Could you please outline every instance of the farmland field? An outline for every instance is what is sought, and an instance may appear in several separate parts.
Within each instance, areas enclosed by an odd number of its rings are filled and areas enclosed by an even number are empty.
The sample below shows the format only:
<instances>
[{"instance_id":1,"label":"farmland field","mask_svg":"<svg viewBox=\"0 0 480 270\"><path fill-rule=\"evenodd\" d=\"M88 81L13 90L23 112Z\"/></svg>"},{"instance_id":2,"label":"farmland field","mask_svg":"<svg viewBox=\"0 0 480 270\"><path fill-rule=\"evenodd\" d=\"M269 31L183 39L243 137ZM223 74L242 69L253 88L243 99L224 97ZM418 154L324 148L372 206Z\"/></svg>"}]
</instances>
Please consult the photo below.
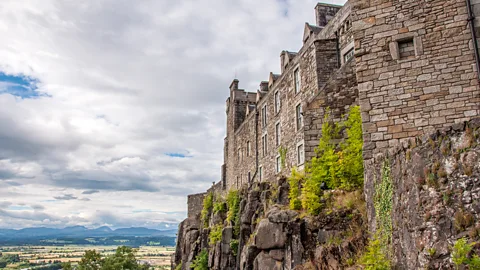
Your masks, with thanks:
<instances>
[{"instance_id":1,"label":"farmland field","mask_svg":"<svg viewBox=\"0 0 480 270\"><path fill-rule=\"evenodd\" d=\"M71 262L74 264L80 260L86 250L95 250L105 256L115 253L117 246L77 245L67 245L63 246L0 246L0 253L4 256L9 256L18 258L13 262L8 264L5 270L22 269L45 269L43 267L60 262ZM147 263L156 269L170 269L171 255L175 252L175 247L149 246L141 246L136 249L136 258L142 263Z\"/></svg>"}]
</instances>

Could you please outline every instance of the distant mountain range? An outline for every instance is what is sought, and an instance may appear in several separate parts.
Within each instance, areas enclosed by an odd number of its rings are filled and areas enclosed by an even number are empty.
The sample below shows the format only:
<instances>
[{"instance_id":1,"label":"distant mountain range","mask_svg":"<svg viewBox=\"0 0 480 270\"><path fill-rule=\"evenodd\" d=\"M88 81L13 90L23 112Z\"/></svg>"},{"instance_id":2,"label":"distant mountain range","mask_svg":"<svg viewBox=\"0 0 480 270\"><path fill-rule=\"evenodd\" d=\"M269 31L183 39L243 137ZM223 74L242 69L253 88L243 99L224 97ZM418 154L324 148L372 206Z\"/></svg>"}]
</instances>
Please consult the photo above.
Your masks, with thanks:
<instances>
[{"instance_id":1,"label":"distant mountain range","mask_svg":"<svg viewBox=\"0 0 480 270\"><path fill-rule=\"evenodd\" d=\"M14 240L34 238L62 238L69 237L73 238L104 237L112 237L116 236L127 237L145 237L164 236L175 237L177 232L176 226L171 229L159 230L140 227L122 228L113 230L106 226L101 227L94 229L89 229L83 226L74 226L72 227L68 227L61 229L41 227L27 228L17 230L9 229L0 229L0 239L8 240L9 239Z\"/></svg>"}]
</instances>

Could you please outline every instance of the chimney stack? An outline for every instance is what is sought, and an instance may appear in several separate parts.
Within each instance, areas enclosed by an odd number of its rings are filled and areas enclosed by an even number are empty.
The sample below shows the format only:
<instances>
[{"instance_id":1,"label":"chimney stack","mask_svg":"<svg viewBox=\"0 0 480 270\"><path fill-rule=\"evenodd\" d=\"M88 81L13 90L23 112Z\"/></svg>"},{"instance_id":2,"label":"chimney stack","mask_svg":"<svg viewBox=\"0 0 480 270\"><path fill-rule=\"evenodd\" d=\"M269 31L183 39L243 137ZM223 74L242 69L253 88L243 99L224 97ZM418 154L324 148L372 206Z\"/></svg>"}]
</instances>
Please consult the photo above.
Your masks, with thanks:
<instances>
[{"instance_id":1,"label":"chimney stack","mask_svg":"<svg viewBox=\"0 0 480 270\"><path fill-rule=\"evenodd\" d=\"M331 19L333 19L335 15L342 7L342 6L323 3L318 3L316 7L315 8L316 14L316 18L317 26L321 28L325 27Z\"/></svg>"}]
</instances>

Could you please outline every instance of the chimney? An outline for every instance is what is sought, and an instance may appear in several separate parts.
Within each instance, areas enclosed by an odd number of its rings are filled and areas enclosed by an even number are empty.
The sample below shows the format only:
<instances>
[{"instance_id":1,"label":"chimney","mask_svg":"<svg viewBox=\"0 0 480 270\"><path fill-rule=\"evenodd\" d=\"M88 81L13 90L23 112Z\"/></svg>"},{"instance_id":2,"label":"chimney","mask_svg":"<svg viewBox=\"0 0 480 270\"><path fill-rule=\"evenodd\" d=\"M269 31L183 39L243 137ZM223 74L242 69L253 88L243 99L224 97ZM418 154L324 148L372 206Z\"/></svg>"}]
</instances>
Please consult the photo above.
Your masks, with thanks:
<instances>
[{"instance_id":1,"label":"chimney","mask_svg":"<svg viewBox=\"0 0 480 270\"><path fill-rule=\"evenodd\" d=\"M281 65L281 73L282 75L285 69L285 57L286 51L282 51L280 55Z\"/></svg>"},{"instance_id":2,"label":"chimney","mask_svg":"<svg viewBox=\"0 0 480 270\"><path fill-rule=\"evenodd\" d=\"M239 80L238 79L234 79L231 84L230 87L230 91L233 91L238 90L239 82Z\"/></svg>"},{"instance_id":3,"label":"chimney","mask_svg":"<svg viewBox=\"0 0 480 270\"><path fill-rule=\"evenodd\" d=\"M316 14L316 18L317 26L322 28L326 26L330 20L334 18L336 14L342 7L342 6L323 3L318 3L316 7L315 8Z\"/></svg>"},{"instance_id":4,"label":"chimney","mask_svg":"<svg viewBox=\"0 0 480 270\"><path fill-rule=\"evenodd\" d=\"M262 81L260 84L260 91L267 92L268 90L268 84L270 84L266 81Z\"/></svg>"}]
</instances>

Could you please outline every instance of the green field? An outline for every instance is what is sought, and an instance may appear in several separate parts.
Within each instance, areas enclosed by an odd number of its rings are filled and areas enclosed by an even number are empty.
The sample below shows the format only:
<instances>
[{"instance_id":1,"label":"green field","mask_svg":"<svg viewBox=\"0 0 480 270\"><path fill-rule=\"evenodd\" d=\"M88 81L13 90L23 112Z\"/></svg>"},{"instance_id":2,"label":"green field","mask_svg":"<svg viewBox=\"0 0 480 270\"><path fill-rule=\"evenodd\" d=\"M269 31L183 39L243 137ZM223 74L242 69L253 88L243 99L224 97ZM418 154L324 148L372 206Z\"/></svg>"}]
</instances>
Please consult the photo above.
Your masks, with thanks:
<instances>
[{"instance_id":1,"label":"green field","mask_svg":"<svg viewBox=\"0 0 480 270\"><path fill-rule=\"evenodd\" d=\"M95 250L103 255L107 255L115 253L117 246L75 245L65 245L63 246L6 246L4 247L0 246L0 253L4 256L12 256L18 254L19 258L18 262L9 263L6 268L0 268L5 270L22 269L41 269L56 262L72 262L74 264L80 260L86 250ZM171 255L175 252L175 247L146 246L142 246L137 249L136 257L139 261L148 263L155 269L170 269Z\"/></svg>"}]
</instances>

